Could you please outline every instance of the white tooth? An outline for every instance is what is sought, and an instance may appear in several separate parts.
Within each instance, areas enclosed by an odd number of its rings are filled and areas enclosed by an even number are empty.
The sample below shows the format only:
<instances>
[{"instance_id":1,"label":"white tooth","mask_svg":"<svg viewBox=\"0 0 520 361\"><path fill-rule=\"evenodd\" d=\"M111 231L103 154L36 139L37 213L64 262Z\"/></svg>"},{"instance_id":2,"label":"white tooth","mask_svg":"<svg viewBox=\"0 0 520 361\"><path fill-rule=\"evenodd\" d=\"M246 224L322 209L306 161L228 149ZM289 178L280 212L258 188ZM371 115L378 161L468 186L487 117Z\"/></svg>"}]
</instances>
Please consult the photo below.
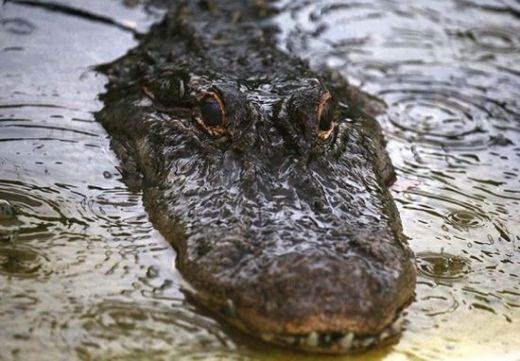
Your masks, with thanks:
<instances>
[{"instance_id":1,"label":"white tooth","mask_svg":"<svg viewBox=\"0 0 520 361\"><path fill-rule=\"evenodd\" d=\"M313 331L309 333L309 334L307 337L306 342L309 347L316 347L318 344L318 336L317 332Z\"/></svg>"},{"instance_id":2,"label":"white tooth","mask_svg":"<svg viewBox=\"0 0 520 361\"><path fill-rule=\"evenodd\" d=\"M272 341L273 337L274 337L273 334L269 333L263 333L262 332L261 337L264 341L268 342Z\"/></svg>"},{"instance_id":3,"label":"white tooth","mask_svg":"<svg viewBox=\"0 0 520 361\"><path fill-rule=\"evenodd\" d=\"M352 347L352 343L354 339L354 333L352 332L350 332L348 333L340 339L339 343L343 349L347 350L351 348Z\"/></svg>"},{"instance_id":4,"label":"white tooth","mask_svg":"<svg viewBox=\"0 0 520 361\"><path fill-rule=\"evenodd\" d=\"M184 97L185 90L184 86L184 82L182 79L179 84L179 96L180 98Z\"/></svg>"},{"instance_id":5,"label":"white tooth","mask_svg":"<svg viewBox=\"0 0 520 361\"><path fill-rule=\"evenodd\" d=\"M389 330L385 330L384 332L380 334L379 338L380 340L384 340L390 337L391 335L390 331Z\"/></svg>"},{"instance_id":6,"label":"white tooth","mask_svg":"<svg viewBox=\"0 0 520 361\"><path fill-rule=\"evenodd\" d=\"M227 312L229 316L235 316L235 313L236 309L233 300L229 299L227 299L226 304L226 312Z\"/></svg>"},{"instance_id":7,"label":"white tooth","mask_svg":"<svg viewBox=\"0 0 520 361\"><path fill-rule=\"evenodd\" d=\"M404 317L403 316L399 316L393 323L391 326L391 327L394 332L395 333L399 333L401 332L404 321Z\"/></svg>"},{"instance_id":8,"label":"white tooth","mask_svg":"<svg viewBox=\"0 0 520 361\"><path fill-rule=\"evenodd\" d=\"M370 337L367 338L363 340L362 339L362 343L363 347L368 347L374 343L374 338Z\"/></svg>"}]
</instances>

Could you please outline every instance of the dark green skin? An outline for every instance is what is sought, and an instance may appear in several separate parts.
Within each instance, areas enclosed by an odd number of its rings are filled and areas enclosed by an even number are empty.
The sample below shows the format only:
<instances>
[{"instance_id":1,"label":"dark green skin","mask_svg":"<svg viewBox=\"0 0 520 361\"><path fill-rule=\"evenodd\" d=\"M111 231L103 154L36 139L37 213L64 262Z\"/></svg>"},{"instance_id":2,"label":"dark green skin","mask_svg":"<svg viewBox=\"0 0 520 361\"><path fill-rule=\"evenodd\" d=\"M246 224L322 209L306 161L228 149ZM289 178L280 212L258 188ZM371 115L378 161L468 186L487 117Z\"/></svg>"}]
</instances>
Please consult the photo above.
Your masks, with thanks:
<instances>
[{"instance_id":1,"label":"dark green skin","mask_svg":"<svg viewBox=\"0 0 520 361\"><path fill-rule=\"evenodd\" d=\"M316 74L303 62L277 50L272 43L276 29L263 16L271 12L258 1L253 5L238 1L194 2L174 6L164 21L143 38L140 45L122 58L102 69L112 79L103 98L105 107L97 116L112 137L114 149L121 159L124 177L128 184L142 188L147 209L155 225L178 251L177 266L192 287L193 297L228 322L248 333L270 342L309 351L337 353L361 350L395 339L401 331L401 311L413 298L416 278L412 252L403 240L398 212L387 187L394 181L394 174L377 121L369 115L379 103L352 88L340 77L329 71ZM201 100L208 91L219 94L225 107L221 135L210 134L200 120ZM321 96L329 91L336 102L332 135L321 140L317 112Z\"/></svg>"}]
</instances>

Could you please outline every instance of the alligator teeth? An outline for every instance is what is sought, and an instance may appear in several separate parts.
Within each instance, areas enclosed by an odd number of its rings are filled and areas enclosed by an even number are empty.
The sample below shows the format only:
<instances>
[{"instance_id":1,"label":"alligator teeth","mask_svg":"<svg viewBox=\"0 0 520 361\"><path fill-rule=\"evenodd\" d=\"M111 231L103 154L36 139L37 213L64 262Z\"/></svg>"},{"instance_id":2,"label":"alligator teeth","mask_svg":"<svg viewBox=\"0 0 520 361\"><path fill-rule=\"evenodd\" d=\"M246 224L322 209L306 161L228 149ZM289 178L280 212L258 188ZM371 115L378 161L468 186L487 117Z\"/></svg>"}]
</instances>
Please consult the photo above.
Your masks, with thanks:
<instances>
[{"instance_id":1,"label":"alligator teeth","mask_svg":"<svg viewBox=\"0 0 520 361\"><path fill-rule=\"evenodd\" d=\"M318 344L319 339L318 334L317 332L313 331L309 333L307 337L306 342L309 347L316 347Z\"/></svg>"},{"instance_id":2,"label":"alligator teeth","mask_svg":"<svg viewBox=\"0 0 520 361\"><path fill-rule=\"evenodd\" d=\"M398 333L401 331L404 321L404 317L402 316L400 316L392 323L391 328L394 333Z\"/></svg>"},{"instance_id":3,"label":"alligator teeth","mask_svg":"<svg viewBox=\"0 0 520 361\"><path fill-rule=\"evenodd\" d=\"M369 337L364 339L361 341L362 346L366 348L367 347L368 347L374 343L375 339L373 337Z\"/></svg>"},{"instance_id":4,"label":"alligator teeth","mask_svg":"<svg viewBox=\"0 0 520 361\"><path fill-rule=\"evenodd\" d=\"M224 307L224 312L227 316L234 317L236 312L236 308L233 301L231 299L227 299L227 300Z\"/></svg>"},{"instance_id":5,"label":"alligator teeth","mask_svg":"<svg viewBox=\"0 0 520 361\"><path fill-rule=\"evenodd\" d=\"M349 349L353 346L352 345L354 338L354 333L352 332L350 332L348 333L342 337L341 338L339 341L340 346L344 349Z\"/></svg>"},{"instance_id":6,"label":"alligator teeth","mask_svg":"<svg viewBox=\"0 0 520 361\"><path fill-rule=\"evenodd\" d=\"M344 333L332 332L324 332L312 331L307 334L295 336L284 335L280 335L269 333L264 333L260 335L264 341L269 342L275 341L279 343L282 342L288 345L297 346L299 345L308 348L316 349L317 348L326 349L329 347L338 347L345 351L359 350L369 348L381 341L387 340L400 333L405 317L401 315L390 325L377 336L357 335L352 331ZM226 305L227 309L234 309L234 303L229 299Z\"/></svg>"},{"instance_id":7,"label":"alligator teeth","mask_svg":"<svg viewBox=\"0 0 520 361\"><path fill-rule=\"evenodd\" d=\"M184 82L182 79L179 83L179 98L183 98L185 94L185 89Z\"/></svg>"},{"instance_id":8,"label":"alligator teeth","mask_svg":"<svg viewBox=\"0 0 520 361\"><path fill-rule=\"evenodd\" d=\"M391 332L388 330L386 330L380 334L379 338L380 340L384 340L390 337L391 336Z\"/></svg>"}]
</instances>

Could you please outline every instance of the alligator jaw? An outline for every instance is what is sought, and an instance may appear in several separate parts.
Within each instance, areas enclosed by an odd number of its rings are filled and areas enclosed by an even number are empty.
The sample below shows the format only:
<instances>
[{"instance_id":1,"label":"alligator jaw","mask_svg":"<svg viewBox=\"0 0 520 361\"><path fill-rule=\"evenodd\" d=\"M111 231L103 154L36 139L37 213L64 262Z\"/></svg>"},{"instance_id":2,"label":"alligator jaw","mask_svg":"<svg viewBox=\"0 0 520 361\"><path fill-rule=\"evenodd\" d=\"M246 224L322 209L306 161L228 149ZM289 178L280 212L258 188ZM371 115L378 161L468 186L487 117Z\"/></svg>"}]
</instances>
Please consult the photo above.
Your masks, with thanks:
<instances>
[{"instance_id":1,"label":"alligator jaw","mask_svg":"<svg viewBox=\"0 0 520 361\"><path fill-rule=\"evenodd\" d=\"M264 278L258 283L254 283L245 288L236 288L213 284L202 288L210 290L220 289L222 293L198 291L191 289L192 298L210 311L216 312L220 319L251 335L268 343L307 352L337 354L357 352L394 342L402 332L404 320L403 309L413 300L413 292L402 292L402 285L413 282L415 276L413 262L403 262L400 277L386 279L379 288L374 288L375 278L356 266L356 262L342 262L344 269L335 271L338 276L338 287L323 289L318 280L322 274L308 271L301 278L299 287L295 279L291 279L285 284L277 283L271 284ZM274 292L268 294L264 287ZM366 297L367 289L372 296ZM307 254L306 259L313 258ZM289 275L292 269L287 269Z\"/></svg>"},{"instance_id":2,"label":"alligator jaw","mask_svg":"<svg viewBox=\"0 0 520 361\"><path fill-rule=\"evenodd\" d=\"M203 296L199 291L191 295L204 307L210 310L220 309L219 317L222 321L231 325L250 335L267 343L301 351L325 354L343 354L361 352L377 347L393 343L397 341L403 330L403 326L405 322L404 309L407 305L397 311L389 323L383 327L379 332L374 334L368 333L364 330L364 325L358 324L350 329L340 329L329 331L316 330L305 333L295 333L287 332L283 333L264 331L257 329L253 329L244 322L237 313L236 307L232 301L228 299L223 306L217 307L208 300L207 296ZM190 292L195 291L191 288Z\"/></svg>"},{"instance_id":3,"label":"alligator jaw","mask_svg":"<svg viewBox=\"0 0 520 361\"><path fill-rule=\"evenodd\" d=\"M348 330L329 332L319 332L313 331L307 334L299 335L288 335L264 333L260 335L261 339L267 342L277 344L283 346L310 352L335 354L356 352L363 351L370 348L395 341L401 332L404 319L403 315L399 313L393 322L384 328L382 332L376 335L364 335Z\"/></svg>"}]
</instances>

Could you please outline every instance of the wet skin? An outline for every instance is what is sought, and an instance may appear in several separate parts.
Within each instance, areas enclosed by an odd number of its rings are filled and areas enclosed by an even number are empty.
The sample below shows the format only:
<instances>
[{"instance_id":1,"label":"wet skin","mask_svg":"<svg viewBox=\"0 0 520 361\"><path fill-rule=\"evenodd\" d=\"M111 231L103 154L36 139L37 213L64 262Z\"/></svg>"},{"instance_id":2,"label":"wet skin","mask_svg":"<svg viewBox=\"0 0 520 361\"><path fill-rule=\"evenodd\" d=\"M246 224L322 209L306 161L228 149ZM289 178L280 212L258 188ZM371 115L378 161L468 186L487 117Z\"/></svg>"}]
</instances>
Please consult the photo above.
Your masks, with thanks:
<instances>
[{"instance_id":1,"label":"wet skin","mask_svg":"<svg viewBox=\"0 0 520 361\"><path fill-rule=\"evenodd\" d=\"M223 1L216 5L211 2L192 2L174 7L163 22L142 39L140 45L122 58L101 68L111 78L104 98L105 107L97 116L111 136L113 148L121 159L124 178L128 185L142 188L147 209L155 225L178 251L177 266L193 289L193 297L227 322L266 341L308 351L338 353L361 350L396 339L402 328L402 310L413 298L415 286L413 255L403 239L398 211L387 188L395 178L378 124L370 114L380 106L378 102L351 87L340 77L329 71L315 73L303 62L277 50L273 45L274 27L262 16L271 10L241 2Z\"/></svg>"}]
</instances>

